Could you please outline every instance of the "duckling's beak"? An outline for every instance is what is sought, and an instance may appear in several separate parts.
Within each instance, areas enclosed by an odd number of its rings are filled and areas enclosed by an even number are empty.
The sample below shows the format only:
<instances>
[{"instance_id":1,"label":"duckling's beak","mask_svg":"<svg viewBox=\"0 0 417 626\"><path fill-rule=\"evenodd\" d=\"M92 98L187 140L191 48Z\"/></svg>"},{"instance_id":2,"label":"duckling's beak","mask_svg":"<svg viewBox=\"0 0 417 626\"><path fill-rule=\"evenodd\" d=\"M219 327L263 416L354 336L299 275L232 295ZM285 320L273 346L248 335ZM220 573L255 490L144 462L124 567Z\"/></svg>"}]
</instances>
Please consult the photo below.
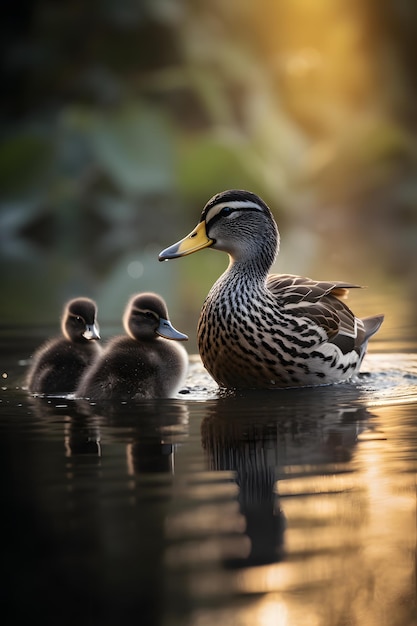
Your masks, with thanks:
<instances>
[{"instance_id":1,"label":"duckling's beak","mask_svg":"<svg viewBox=\"0 0 417 626\"><path fill-rule=\"evenodd\" d=\"M212 245L215 242L207 236L206 227L206 223L203 219L195 228L191 233L181 240L164 250L159 255L159 260L162 261L185 256Z\"/></svg>"},{"instance_id":2,"label":"duckling's beak","mask_svg":"<svg viewBox=\"0 0 417 626\"><path fill-rule=\"evenodd\" d=\"M188 336L176 330L172 325L169 320L164 319L160 317L160 322L158 328L156 329L156 333L161 336L167 339L171 339L180 341L184 341L188 340Z\"/></svg>"},{"instance_id":3,"label":"duckling's beak","mask_svg":"<svg viewBox=\"0 0 417 626\"><path fill-rule=\"evenodd\" d=\"M96 340L100 339L100 336L98 328L96 324L92 324L92 325L87 324L86 326L86 330L84 332L82 336L86 339L89 340Z\"/></svg>"}]
</instances>

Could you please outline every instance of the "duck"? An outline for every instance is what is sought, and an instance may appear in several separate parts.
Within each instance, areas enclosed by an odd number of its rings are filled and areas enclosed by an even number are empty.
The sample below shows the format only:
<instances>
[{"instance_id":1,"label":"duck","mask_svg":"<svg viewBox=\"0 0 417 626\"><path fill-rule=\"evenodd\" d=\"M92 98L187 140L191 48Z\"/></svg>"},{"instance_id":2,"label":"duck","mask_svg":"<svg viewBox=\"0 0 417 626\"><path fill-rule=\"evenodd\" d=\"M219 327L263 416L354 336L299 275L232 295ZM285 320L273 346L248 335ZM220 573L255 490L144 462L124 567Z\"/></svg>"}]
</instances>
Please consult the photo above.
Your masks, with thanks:
<instances>
[{"instance_id":1,"label":"duck","mask_svg":"<svg viewBox=\"0 0 417 626\"><path fill-rule=\"evenodd\" d=\"M100 337L97 319L97 305L91 298L78 297L68 301L64 306L61 322L61 336L52 338L43 343L35 352L32 359L27 373L26 384L29 391L34 394L66 394L74 391L85 368L92 363L99 353L101 349L97 341Z\"/></svg>"},{"instance_id":2,"label":"duck","mask_svg":"<svg viewBox=\"0 0 417 626\"><path fill-rule=\"evenodd\" d=\"M199 222L189 235L162 251L159 256L160 261L182 257L207 248L226 252L229 256L229 264L226 270L213 285L202 306L197 328L198 349L204 366L220 387L228 389L265 389L314 386L350 381L358 372L367 349L368 340L379 330L384 318L383 314L361 319L355 316L344 301L349 291L360 286L340 281L322 281L289 274L269 274L279 250L280 236L276 222L268 205L256 194L247 190L232 189L216 194L205 205Z\"/></svg>"},{"instance_id":3,"label":"duck","mask_svg":"<svg viewBox=\"0 0 417 626\"><path fill-rule=\"evenodd\" d=\"M132 296L126 305L123 317L123 325L126 334L114 337L108 342L100 356L84 374L75 392L76 399L85 398L96 401L118 400L122 401L173 397L184 382L188 367L188 355L183 345L177 343L188 340L188 336L175 329L169 320L166 302L160 295L152 292L145 292Z\"/></svg>"}]
</instances>

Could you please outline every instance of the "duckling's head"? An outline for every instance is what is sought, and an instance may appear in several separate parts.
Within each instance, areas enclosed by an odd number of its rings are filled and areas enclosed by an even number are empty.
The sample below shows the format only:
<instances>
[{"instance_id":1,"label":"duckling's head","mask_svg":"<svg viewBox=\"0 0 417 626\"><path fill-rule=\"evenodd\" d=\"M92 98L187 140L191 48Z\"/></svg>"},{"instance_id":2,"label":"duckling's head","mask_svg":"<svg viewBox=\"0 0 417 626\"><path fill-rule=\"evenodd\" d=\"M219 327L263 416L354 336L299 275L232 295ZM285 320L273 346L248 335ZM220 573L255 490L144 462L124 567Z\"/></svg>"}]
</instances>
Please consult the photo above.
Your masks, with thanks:
<instances>
[{"instance_id":1,"label":"duckling's head","mask_svg":"<svg viewBox=\"0 0 417 626\"><path fill-rule=\"evenodd\" d=\"M69 340L75 342L80 342L100 339L99 328L96 320L97 312L97 307L94 301L88 298L76 298L69 301L64 308L61 325L63 335Z\"/></svg>"},{"instance_id":2,"label":"duckling's head","mask_svg":"<svg viewBox=\"0 0 417 626\"><path fill-rule=\"evenodd\" d=\"M266 265L268 269L274 261L279 245L279 235L276 223L270 210L266 203L254 193L243 190L228 190L220 193L211 198L204 208L199 223L193 231L185 238L161 252L159 259L160 261L187 255L207 247L224 251L230 254L233 261L248 261L255 260Z\"/></svg>"},{"instance_id":3,"label":"duckling's head","mask_svg":"<svg viewBox=\"0 0 417 626\"><path fill-rule=\"evenodd\" d=\"M132 296L126 307L123 319L123 322L126 333L133 339L140 341L149 341L154 340L159 336L169 339L181 341L188 340L188 336L176 330L169 321L167 307L165 301L157 294L149 292Z\"/></svg>"}]
</instances>

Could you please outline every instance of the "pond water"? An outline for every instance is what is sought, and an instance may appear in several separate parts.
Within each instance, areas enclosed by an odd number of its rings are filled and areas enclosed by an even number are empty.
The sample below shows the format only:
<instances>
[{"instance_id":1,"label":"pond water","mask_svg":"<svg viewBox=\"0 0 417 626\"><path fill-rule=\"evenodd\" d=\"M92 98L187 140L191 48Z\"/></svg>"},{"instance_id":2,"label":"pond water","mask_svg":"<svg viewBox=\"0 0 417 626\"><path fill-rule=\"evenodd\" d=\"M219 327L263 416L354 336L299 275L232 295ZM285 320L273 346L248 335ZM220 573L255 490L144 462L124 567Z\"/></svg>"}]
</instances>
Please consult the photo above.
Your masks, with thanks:
<instances>
[{"instance_id":1,"label":"pond water","mask_svg":"<svg viewBox=\"0 0 417 626\"><path fill-rule=\"evenodd\" d=\"M414 345L391 342L373 346L355 383L322 388L221 395L196 358L192 357L187 385L175 399L99 406L65 397L31 398L21 386L28 356L42 339L36 335L23 336L21 329L5 328L0 332L3 382L0 399L0 458L2 466L2 605L7 624L23 623L36 617L44 624L142 624L146 626L210 626L217 623L238 626L334 626L338 625L405 626L417 625L417 359Z\"/></svg>"}]
</instances>

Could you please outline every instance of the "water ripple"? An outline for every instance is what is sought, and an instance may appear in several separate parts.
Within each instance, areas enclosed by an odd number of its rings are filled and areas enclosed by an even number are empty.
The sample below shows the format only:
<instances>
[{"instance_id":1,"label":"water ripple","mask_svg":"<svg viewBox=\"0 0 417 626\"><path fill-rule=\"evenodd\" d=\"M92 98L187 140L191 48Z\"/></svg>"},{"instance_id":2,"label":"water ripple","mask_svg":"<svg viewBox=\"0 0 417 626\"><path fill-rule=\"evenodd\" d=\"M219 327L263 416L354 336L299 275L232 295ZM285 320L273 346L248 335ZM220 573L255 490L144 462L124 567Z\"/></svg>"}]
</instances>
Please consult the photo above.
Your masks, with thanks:
<instances>
[{"instance_id":1,"label":"water ripple","mask_svg":"<svg viewBox=\"0 0 417 626\"><path fill-rule=\"evenodd\" d=\"M244 395L271 397L276 401L278 396L285 403L290 402L297 396L312 393L323 395L331 395L334 401L336 397L341 407L354 403L358 403L368 407L417 402L417 355L400 353L376 353L367 355L360 374L355 381L349 383L298 390L291 389L285 390L279 389L266 391L229 393L219 389L217 385L205 370L198 356L193 354L190 360L190 366L189 375L185 386L178 395L181 399L196 401L208 401L229 395L233 397Z\"/></svg>"}]
</instances>

